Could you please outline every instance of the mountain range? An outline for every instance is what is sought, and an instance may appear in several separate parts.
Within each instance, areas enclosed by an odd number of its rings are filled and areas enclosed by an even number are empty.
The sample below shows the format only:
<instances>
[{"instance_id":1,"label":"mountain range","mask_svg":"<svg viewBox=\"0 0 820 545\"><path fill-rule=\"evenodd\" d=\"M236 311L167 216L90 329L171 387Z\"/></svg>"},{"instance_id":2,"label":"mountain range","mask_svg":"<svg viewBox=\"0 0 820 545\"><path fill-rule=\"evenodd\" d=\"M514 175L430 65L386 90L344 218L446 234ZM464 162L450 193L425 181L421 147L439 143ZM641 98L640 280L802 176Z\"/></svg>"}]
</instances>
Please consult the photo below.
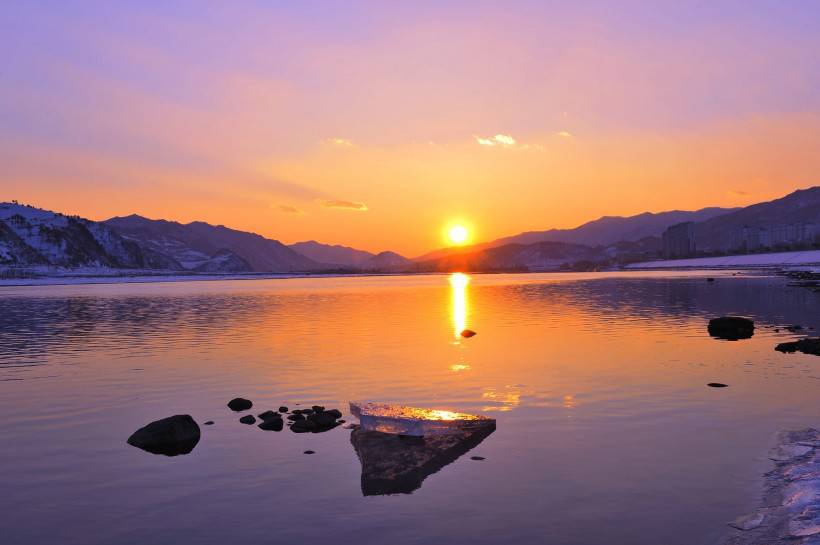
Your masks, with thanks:
<instances>
[{"instance_id":1,"label":"mountain range","mask_svg":"<svg viewBox=\"0 0 820 545\"><path fill-rule=\"evenodd\" d=\"M586 266L596 267L657 258L661 250L661 233L672 224L693 221L697 248L704 252L718 253L729 250L734 232L743 227L767 227L790 224L820 224L820 186L797 191L778 199L741 208L706 208L695 211L672 211L623 217L606 216L571 229L556 229L526 232L467 247L439 249L410 260L389 250L377 254L345 246L308 241L287 245L260 235L202 222L182 223L133 215L98 222L11 202L0 204L0 266L35 267L141 269L219 273L264 272L276 273L338 271L361 272L390 272L526 270L553 270L559 268Z\"/></svg>"}]
</instances>

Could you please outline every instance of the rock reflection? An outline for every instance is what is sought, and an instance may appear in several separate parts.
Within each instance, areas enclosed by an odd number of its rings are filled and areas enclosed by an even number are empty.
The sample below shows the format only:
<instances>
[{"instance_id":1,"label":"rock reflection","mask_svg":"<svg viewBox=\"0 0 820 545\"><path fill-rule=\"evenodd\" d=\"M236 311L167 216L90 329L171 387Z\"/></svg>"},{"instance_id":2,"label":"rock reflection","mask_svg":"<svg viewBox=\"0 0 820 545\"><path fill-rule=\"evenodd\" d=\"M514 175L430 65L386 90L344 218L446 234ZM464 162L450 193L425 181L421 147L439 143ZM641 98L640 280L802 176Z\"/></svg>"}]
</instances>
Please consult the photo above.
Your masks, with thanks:
<instances>
[{"instance_id":1,"label":"rock reflection","mask_svg":"<svg viewBox=\"0 0 820 545\"><path fill-rule=\"evenodd\" d=\"M351 434L351 442L362 464L361 489L364 496L392 494L409 494L421 487L424 480L430 475L437 472L474 448L495 431L495 423L478 430L422 437L415 437L354 429Z\"/></svg>"}]
</instances>

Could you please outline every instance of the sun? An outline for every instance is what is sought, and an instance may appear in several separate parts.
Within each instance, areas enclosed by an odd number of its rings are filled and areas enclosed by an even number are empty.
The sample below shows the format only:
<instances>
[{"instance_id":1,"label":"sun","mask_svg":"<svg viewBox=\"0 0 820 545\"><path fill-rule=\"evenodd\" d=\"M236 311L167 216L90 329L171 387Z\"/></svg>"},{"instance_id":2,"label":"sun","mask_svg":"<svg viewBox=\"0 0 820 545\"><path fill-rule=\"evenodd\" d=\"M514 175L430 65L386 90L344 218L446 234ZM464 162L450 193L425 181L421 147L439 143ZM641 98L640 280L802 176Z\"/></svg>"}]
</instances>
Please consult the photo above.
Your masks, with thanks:
<instances>
[{"instance_id":1,"label":"sun","mask_svg":"<svg viewBox=\"0 0 820 545\"><path fill-rule=\"evenodd\" d=\"M450 227L448 231L448 235L449 241L456 245L461 245L467 242L469 235L468 229L463 225L457 224Z\"/></svg>"}]
</instances>

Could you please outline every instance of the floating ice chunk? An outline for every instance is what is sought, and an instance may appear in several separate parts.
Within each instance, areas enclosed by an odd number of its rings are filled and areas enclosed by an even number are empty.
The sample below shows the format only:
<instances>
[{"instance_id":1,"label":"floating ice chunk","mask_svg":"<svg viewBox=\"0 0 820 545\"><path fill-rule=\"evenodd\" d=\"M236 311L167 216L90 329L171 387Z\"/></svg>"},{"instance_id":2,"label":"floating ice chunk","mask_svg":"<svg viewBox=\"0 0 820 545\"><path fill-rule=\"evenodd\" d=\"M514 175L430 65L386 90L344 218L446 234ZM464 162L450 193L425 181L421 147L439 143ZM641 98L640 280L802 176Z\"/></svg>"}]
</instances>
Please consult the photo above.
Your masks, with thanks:
<instances>
[{"instance_id":1,"label":"floating ice chunk","mask_svg":"<svg viewBox=\"0 0 820 545\"><path fill-rule=\"evenodd\" d=\"M376 403L364 403L350 402L351 413L359 420L362 430L411 436L424 436L457 433L495 428L495 420L484 416L435 409L417 408Z\"/></svg>"}]
</instances>

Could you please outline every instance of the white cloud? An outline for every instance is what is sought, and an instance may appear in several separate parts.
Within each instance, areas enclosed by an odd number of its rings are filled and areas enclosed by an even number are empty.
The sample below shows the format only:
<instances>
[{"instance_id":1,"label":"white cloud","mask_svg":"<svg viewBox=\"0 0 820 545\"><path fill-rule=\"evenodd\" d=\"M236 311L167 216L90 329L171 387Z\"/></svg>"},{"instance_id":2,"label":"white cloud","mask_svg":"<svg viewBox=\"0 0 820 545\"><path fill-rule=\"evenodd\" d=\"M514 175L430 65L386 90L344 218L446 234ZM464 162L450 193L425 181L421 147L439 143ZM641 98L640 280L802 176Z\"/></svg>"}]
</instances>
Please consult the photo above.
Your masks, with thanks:
<instances>
[{"instance_id":1,"label":"white cloud","mask_svg":"<svg viewBox=\"0 0 820 545\"><path fill-rule=\"evenodd\" d=\"M348 140L348 139L336 137L337 138L332 138L325 140L328 144L339 147L350 148L355 146L352 141Z\"/></svg>"},{"instance_id":2,"label":"white cloud","mask_svg":"<svg viewBox=\"0 0 820 545\"><path fill-rule=\"evenodd\" d=\"M285 213L298 215L302 215L306 212L298 208L290 205L279 204L274 206L275 209L280 212Z\"/></svg>"},{"instance_id":3,"label":"white cloud","mask_svg":"<svg viewBox=\"0 0 820 545\"><path fill-rule=\"evenodd\" d=\"M517 142L512 136L504 134L497 134L494 136L486 138L477 136L474 137L479 145L491 147L495 146L510 147L515 146Z\"/></svg>"}]
</instances>

